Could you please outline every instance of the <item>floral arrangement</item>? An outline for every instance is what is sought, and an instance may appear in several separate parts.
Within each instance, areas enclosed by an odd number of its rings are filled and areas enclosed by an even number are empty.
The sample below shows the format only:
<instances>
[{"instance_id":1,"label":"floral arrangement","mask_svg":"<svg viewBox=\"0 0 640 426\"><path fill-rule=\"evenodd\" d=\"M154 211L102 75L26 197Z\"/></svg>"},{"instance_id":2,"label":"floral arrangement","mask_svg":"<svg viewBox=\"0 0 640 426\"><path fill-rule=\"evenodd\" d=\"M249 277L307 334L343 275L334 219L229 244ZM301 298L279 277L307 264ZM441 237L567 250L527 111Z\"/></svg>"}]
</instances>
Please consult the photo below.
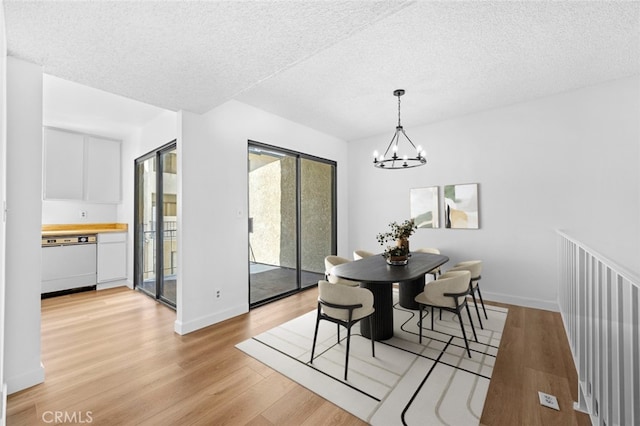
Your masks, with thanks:
<instances>
[{"instance_id":1,"label":"floral arrangement","mask_svg":"<svg viewBox=\"0 0 640 426\"><path fill-rule=\"evenodd\" d=\"M395 241L396 245L387 245L383 255L386 257L394 257L405 256L409 254L408 238L414 233L417 228L414 219L409 219L399 224L396 222L391 222L389 225L392 231L377 234L377 241L383 246L389 242Z\"/></svg>"}]
</instances>

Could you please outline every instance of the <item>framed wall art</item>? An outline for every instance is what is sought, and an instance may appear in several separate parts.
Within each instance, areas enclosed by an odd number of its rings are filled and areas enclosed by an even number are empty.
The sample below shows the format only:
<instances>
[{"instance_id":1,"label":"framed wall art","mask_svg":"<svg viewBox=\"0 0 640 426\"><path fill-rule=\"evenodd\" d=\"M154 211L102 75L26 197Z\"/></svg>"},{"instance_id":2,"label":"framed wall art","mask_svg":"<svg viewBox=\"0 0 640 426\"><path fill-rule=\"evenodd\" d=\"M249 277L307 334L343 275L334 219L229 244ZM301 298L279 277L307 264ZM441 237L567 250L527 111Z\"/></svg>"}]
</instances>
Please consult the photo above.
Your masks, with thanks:
<instances>
[{"instance_id":1,"label":"framed wall art","mask_svg":"<svg viewBox=\"0 0 640 426\"><path fill-rule=\"evenodd\" d=\"M478 188L478 184L456 184L454 185L444 185L444 197L445 203L444 207L445 225L446 228L464 229L479 229Z\"/></svg>"},{"instance_id":2,"label":"framed wall art","mask_svg":"<svg viewBox=\"0 0 640 426\"><path fill-rule=\"evenodd\" d=\"M438 186L433 187L419 188L412 188L410 191L410 198L411 218L413 218L418 228L439 228L439 195Z\"/></svg>"}]
</instances>

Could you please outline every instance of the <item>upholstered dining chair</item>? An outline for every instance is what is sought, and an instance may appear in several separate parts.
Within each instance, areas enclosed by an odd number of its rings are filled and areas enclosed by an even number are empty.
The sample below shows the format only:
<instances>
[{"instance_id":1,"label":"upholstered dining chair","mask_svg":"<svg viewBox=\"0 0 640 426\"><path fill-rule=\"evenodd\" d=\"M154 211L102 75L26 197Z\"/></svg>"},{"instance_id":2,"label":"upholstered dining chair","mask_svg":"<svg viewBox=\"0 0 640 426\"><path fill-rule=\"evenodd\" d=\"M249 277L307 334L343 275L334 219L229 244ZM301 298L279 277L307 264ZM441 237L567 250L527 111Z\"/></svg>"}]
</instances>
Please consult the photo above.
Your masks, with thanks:
<instances>
[{"instance_id":1,"label":"upholstered dining chair","mask_svg":"<svg viewBox=\"0 0 640 426\"><path fill-rule=\"evenodd\" d=\"M372 292L368 289L351 287L333 284L323 280L318 281L319 294L317 308L317 316L310 362L313 363L319 325L321 320L326 320L337 324L337 333L338 345L340 342L340 326L345 327L347 331L344 380L347 380L351 330L352 326L361 320L368 317L371 330L371 344L372 356L375 357L374 336L373 328L374 326L371 315L375 312L373 305L374 300Z\"/></svg>"},{"instance_id":2,"label":"upholstered dining chair","mask_svg":"<svg viewBox=\"0 0 640 426\"><path fill-rule=\"evenodd\" d=\"M353 256L354 260L359 260L364 258L367 257L373 256L375 253L369 251L363 250L356 250L353 252Z\"/></svg>"},{"instance_id":3,"label":"upholstered dining chair","mask_svg":"<svg viewBox=\"0 0 640 426\"><path fill-rule=\"evenodd\" d=\"M434 330L434 307L457 314L468 355L471 359L471 354L461 314L462 309L466 307L467 312L474 336L475 341L478 342L477 337L467 302L467 296L469 292L470 271L459 271L447 272L441 275L437 280L427 283L424 291L415 297L415 301L420 305L419 330L419 341L421 344L422 338L422 333L423 309L426 307L431 307L431 329Z\"/></svg>"},{"instance_id":4,"label":"upholstered dining chair","mask_svg":"<svg viewBox=\"0 0 640 426\"><path fill-rule=\"evenodd\" d=\"M349 259L342 257L334 255L330 255L325 257L324 261L325 263L325 277L328 282L335 284L340 284L353 287L357 287L361 284L359 282L343 279L335 276L331 274L331 269L335 266L345 263L352 262Z\"/></svg>"},{"instance_id":5,"label":"upholstered dining chair","mask_svg":"<svg viewBox=\"0 0 640 426\"><path fill-rule=\"evenodd\" d=\"M475 293L477 293L481 302L485 318L488 319L485 307L479 286L479 280L481 279L482 265L482 261L478 260L472 260L470 261L464 261L456 264L448 271L455 271L466 270L470 272L471 276L469 286L469 292L473 299L481 329L484 329L479 311Z\"/></svg>"},{"instance_id":6,"label":"upholstered dining chair","mask_svg":"<svg viewBox=\"0 0 640 426\"><path fill-rule=\"evenodd\" d=\"M419 248L415 250L412 251L419 253L437 254L441 254L439 249L435 248ZM434 280L437 279L437 276L441 275L441 271L440 267L438 267L426 273L432 275L433 275Z\"/></svg>"}]
</instances>

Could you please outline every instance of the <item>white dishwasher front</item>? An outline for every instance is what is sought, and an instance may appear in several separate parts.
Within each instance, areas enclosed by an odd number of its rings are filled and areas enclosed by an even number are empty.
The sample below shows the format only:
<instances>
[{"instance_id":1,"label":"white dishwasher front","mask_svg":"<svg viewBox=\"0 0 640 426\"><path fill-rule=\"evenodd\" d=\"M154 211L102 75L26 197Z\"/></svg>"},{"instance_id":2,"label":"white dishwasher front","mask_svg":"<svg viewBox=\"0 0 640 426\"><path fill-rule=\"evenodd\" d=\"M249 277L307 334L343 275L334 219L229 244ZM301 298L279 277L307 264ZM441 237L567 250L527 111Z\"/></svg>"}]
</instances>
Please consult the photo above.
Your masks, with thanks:
<instances>
[{"instance_id":1,"label":"white dishwasher front","mask_svg":"<svg viewBox=\"0 0 640 426\"><path fill-rule=\"evenodd\" d=\"M96 242L85 244L57 245L44 245L43 241L42 254L42 293L47 293L83 287L96 285L97 281L96 256Z\"/></svg>"}]
</instances>

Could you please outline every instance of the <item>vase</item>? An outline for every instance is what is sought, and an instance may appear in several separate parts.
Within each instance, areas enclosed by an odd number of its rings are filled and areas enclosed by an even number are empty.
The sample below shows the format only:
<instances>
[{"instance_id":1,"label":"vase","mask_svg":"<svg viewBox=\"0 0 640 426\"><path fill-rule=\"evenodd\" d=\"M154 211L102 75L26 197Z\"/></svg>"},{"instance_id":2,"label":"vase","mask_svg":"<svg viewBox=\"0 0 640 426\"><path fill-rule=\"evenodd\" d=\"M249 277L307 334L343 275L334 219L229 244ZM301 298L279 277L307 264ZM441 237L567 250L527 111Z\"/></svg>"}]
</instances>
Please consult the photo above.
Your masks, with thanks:
<instances>
[{"instance_id":1,"label":"vase","mask_svg":"<svg viewBox=\"0 0 640 426\"><path fill-rule=\"evenodd\" d=\"M399 238L401 239L397 239L396 242L397 247L399 247L404 248L404 252L408 253L410 252L409 247L409 242L408 238Z\"/></svg>"},{"instance_id":2,"label":"vase","mask_svg":"<svg viewBox=\"0 0 640 426\"><path fill-rule=\"evenodd\" d=\"M398 266L406 265L407 264L409 259L407 255L404 255L400 256L387 256L386 261L389 265Z\"/></svg>"}]
</instances>

